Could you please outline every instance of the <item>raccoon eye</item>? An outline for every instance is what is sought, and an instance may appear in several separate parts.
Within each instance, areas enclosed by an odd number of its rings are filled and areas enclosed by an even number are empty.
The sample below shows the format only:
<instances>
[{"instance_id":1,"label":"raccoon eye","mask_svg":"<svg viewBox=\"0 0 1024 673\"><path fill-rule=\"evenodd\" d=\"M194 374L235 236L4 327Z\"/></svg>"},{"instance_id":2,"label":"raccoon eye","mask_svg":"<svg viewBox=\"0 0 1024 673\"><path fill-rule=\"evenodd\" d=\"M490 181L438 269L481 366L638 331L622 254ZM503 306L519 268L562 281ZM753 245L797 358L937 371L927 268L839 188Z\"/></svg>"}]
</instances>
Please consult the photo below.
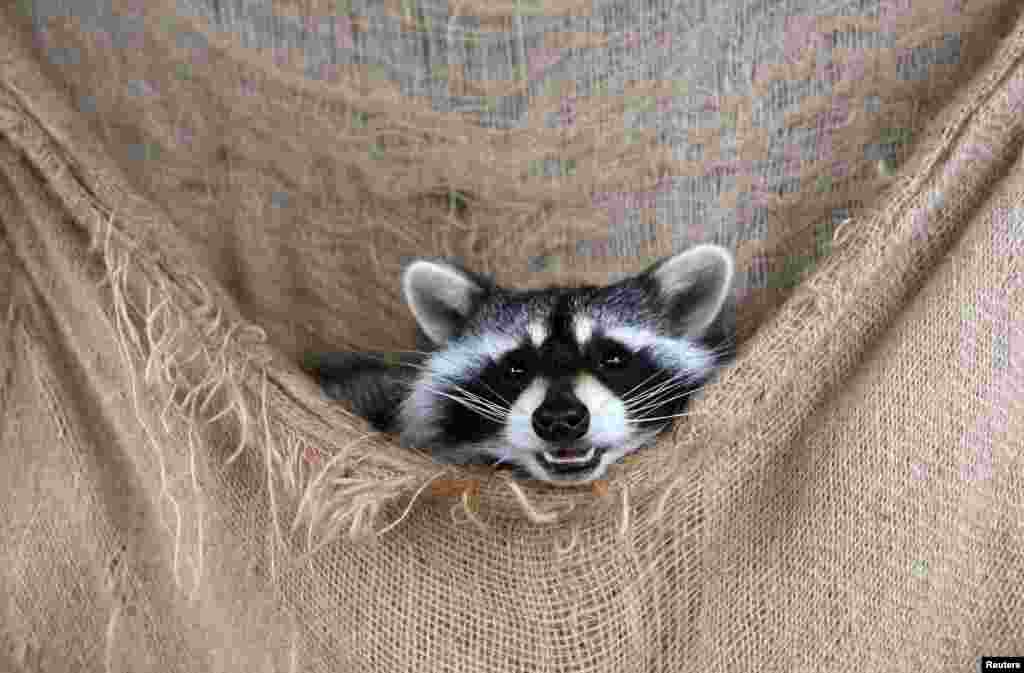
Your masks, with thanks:
<instances>
[{"instance_id":1,"label":"raccoon eye","mask_svg":"<svg viewBox=\"0 0 1024 673\"><path fill-rule=\"evenodd\" d=\"M521 380L527 375L527 368L525 363L516 360L508 362L504 365L503 372L505 377L511 380Z\"/></svg>"},{"instance_id":2,"label":"raccoon eye","mask_svg":"<svg viewBox=\"0 0 1024 673\"><path fill-rule=\"evenodd\" d=\"M615 349L603 354L599 361L600 368L609 370L620 369L626 366L629 361L629 353L624 349Z\"/></svg>"}]
</instances>

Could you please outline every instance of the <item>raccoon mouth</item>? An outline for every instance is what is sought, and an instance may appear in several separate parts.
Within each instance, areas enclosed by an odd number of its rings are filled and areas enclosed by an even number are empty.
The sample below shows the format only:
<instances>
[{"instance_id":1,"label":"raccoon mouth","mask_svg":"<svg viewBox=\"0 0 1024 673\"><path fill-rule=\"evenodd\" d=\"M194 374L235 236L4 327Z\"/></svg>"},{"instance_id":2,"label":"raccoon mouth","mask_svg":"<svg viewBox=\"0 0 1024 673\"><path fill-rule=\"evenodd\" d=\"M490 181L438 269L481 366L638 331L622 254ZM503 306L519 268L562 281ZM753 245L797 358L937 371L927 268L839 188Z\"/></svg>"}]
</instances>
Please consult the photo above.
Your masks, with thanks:
<instances>
[{"instance_id":1,"label":"raccoon mouth","mask_svg":"<svg viewBox=\"0 0 1024 673\"><path fill-rule=\"evenodd\" d=\"M542 451L537 454L540 463L548 471L561 474L577 474L591 470L599 464L605 450L594 447L584 448L562 447L549 451Z\"/></svg>"}]
</instances>

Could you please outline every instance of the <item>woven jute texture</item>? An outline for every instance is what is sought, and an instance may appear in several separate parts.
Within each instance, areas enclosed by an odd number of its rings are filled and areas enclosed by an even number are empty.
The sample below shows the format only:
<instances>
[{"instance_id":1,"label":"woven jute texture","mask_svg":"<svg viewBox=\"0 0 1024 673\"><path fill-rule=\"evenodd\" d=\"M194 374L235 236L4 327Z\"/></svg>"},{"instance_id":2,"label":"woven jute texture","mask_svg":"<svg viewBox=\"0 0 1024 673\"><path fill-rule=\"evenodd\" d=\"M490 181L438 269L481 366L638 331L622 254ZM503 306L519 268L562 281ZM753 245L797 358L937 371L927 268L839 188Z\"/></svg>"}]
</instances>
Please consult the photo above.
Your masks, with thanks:
<instances>
[{"instance_id":1,"label":"woven jute texture","mask_svg":"<svg viewBox=\"0 0 1024 673\"><path fill-rule=\"evenodd\" d=\"M1017 1L846 2L810 17L795 3L687 3L645 14L606 12L595 2L449 2L447 25L407 3L277 3L268 11L330 41L336 51L309 76L309 52L251 46L251 36L169 0L3 4L0 15L0 671L320 671L387 672L968 671L981 655L1024 655L1024 28ZM743 276L738 304L740 356L669 434L590 488L556 489L509 479L507 472L446 467L396 444L324 397L300 364L305 353L339 348L412 349L413 323L398 294L398 269L413 255L450 255L511 285L607 281L698 239L734 246ZM458 34L463 63L437 70L429 50L418 56L445 88L446 105L406 90L365 54ZM662 78L614 59L656 52L673 59L691 46L670 22L682 15L710 31L692 49L725 55L711 78ZM558 60L614 53L605 69L612 88L579 90ZM475 51L522 66L502 78L469 76ZM677 227L680 198L701 204L700 185L713 185L721 215L702 208ZM744 44L771 42L771 26L781 27L777 52L746 54ZM606 32L557 29L580 15ZM686 132L677 138L653 129L671 118ZM529 103L515 124L506 103ZM133 28L112 33L98 16ZM729 91L739 72L750 87Z\"/></svg>"}]
</instances>

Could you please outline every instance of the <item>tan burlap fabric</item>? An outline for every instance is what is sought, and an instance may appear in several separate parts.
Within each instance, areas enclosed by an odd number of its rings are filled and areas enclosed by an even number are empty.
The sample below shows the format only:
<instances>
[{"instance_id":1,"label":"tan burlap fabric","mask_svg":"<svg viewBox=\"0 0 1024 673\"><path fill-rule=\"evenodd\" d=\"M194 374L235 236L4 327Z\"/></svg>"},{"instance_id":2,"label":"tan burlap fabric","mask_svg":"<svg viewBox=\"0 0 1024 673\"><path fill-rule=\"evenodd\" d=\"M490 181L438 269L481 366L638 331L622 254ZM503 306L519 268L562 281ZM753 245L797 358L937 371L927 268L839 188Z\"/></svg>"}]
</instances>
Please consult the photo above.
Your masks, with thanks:
<instances>
[{"instance_id":1,"label":"tan burlap fabric","mask_svg":"<svg viewBox=\"0 0 1024 673\"><path fill-rule=\"evenodd\" d=\"M591 193L653 190L660 176L721 171L714 156L679 162L643 133L622 141L623 98L611 95L579 100L573 128L486 129L467 115L438 111L353 65L311 82L289 60L239 46L241 36L215 31L165 1L110 3L144 24L134 49L102 44L77 20L50 19L42 39L26 17L24 2L0 10L0 670L29 671L810 671L968 671L981 654L1024 654L1024 30L1011 3L920 2L899 15L900 50L933 43L955 29L962 38L959 61L914 83L899 79L880 54L844 92L856 110L870 96L889 106L890 122L913 131L904 166L885 167L859 150L880 123L856 113L833 136L834 155L850 157L849 181L819 190L823 159L803 162L796 191L767 195L771 226L763 239L737 244L740 268L815 248L815 219L842 200L860 202L851 219L823 240L830 253L796 285L744 289L740 305L742 355L672 434L591 489L549 490L496 473L450 470L395 445L325 399L299 365L304 352L340 347L410 348L413 325L397 294L397 269L409 254L453 254L511 284L605 279L674 248L662 228L630 258L573 256L574 242L608 226ZM741 160L755 160L769 151L747 100L729 102ZM183 72L184 50L173 29L183 24L208 38L203 64ZM483 3L463 10L502 30L513 3ZM794 128L832 109L828 98L810 96L786 124ZM761 90L814 64L797 59L756 75ZM527 166L550 155L575 162L561 178L540 178ZM461 81L452 74L449 85L508 93L520 83ZM565 259L559 268L530 269L526 258L554 251ZM640 95L658 95L657 84L639 82Z\"/></svg>"}]
</instances>

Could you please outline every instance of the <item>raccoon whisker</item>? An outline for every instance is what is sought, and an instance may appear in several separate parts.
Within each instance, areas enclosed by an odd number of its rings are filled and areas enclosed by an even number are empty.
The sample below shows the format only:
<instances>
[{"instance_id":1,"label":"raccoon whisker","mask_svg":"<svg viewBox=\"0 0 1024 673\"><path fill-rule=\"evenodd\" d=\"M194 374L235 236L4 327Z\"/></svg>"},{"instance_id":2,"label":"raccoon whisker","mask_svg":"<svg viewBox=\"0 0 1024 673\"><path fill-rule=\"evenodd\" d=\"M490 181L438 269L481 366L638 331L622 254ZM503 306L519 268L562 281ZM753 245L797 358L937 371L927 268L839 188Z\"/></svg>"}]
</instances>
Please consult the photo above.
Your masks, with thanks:
<instances>
[{"instance_id":1,"label":"raccoon whisker","mask_svg":"<svg viewBox=\"0 0 1024 673\"><path fill-rule=\"evenodd\" d=\"M701 388L696 388L684 392L666 399L657 398L643 405L636 407L627 407L628 411L633 414L640 414L672 403L685 398L701 390Z\"/></svg>"},{"instance_id":2,"label":"raccoon whisker","mask_svg":"<svg viewBox=\"0 0 1024 673\"><path fill-rule=\"evenodd\" d=\"M630 395L656 377L663 373L662 371L656 371L629 390L624 393L621 397L621 399L624 403L628 403L630 399ZM603 409L604 405L603 403L600 409ZM608 399L605 404L609 401Z\"/></svg>"},{"instance_id":3,"label":"raccoon whisker","mask_svg":"<svg viewBox=\"0 0 1024 673\"><path fill-rule=\"evenodd\" d=\"M464 395L469 399L479 403L482 405L502 413L507 413L511 405L503 406L495 402L470 391L451 380L446 378L441 380L446 383Z\"/></svg>"},{"instance_id":4,"label":"raccoon whisker","mask_svg":"<svg viewBox=\"0 0 1024 673\"><path fill-rule=\"evenodd\" d=\"M500 413L507 414L509 410L509 407L504 407L486 398L471 392L459 386L456 386L459 391L469 399L480 405Z\"/></svg>"},{"instance_id":5,"label":"raccoon whisker","mask_svg":"<svg viewBox=\"0 0 1024 673\"><path fill-rule=\"evenodd\" d=\"M645 418L630 419L625 422L628 424L639 424L661 420L668 420L685 417L692 415L692 412L681 412L683 413L669 415L665 416Z\"/></svg>"},{"instance_id":6,"label":"raccoon whisker","mask_svg":"<svg viewBox=\"0 0 1024 673\"><path fill-rule=\"evenodd\" d=\"M482 416L503 424L507 417L507 412L502 414L475 403L472 400L454 395L435 389L430 389L433 393L456 402Z\"/></svg>"},{"instance_id":7,"label":"raccoon whisker","mask_svg":"<svg viewBox=\"0 0 1024 673\"><path fill-rule=\"evenodd\" d=\"M639 395L623 399L622 402L627 409L641 405L647 400L663 393L671 392L671 387L666 391L666 384L662 384L652 390L648 390Z\"/></svg>"},{"instance_id":8,"label":"raccoon whisker","mask_svg":"<svg viewBox=\"0 0 1024 673\"><path fill-rule=\"evenodd\" d=\"M675 389L685 384L685 378L679 377L664 382L635 396L625 399L624 403L628 405L633 405L641 403L653 397L670 392Z\"/></svg>"},{"instance_id":9,"label":"raccoon whisker","mask_svg":"<svg viewBox=\"0 0 1024 673\"><path fill-rule=\"evenodd\" d=\"M627 406L639 403L658 395L665 393L669 393L674 389L684 385L689 382L690 376L689 372L683 372L675 375L671 377L650 389L632 397L628 397L623 401Z\"/></svg>"},{"instance_id":10,"label":"raccoon whisker","mask_svg":"<svg viewBox=\"0 0 1024 673\"><path fill-rule=\"evenodd\" d=\"M626 408L635 408L652 403L656 400L673 394L689 382L681 380L671 384L637 397L625 401Z\"/></svg>"},{"instance_id":11,"label":"raccoon whisker","mask_svg":"<svg viewBox=\"0 0 1024 673\"><path fill-rule=\"evenodd\" d=\"M500 400L509 408L512 406L511 403L496 391L488 384L484 381L478 381L483 385Z\"/></svg>"},{"instance_id":12,"label":"raccoon whisker","mask_svg":"<svg viewBox=\"0 0 1024 673\"><path fill-rule=\"evenodd\" d=\"M391 364L395 366L422 371L433 371L432 368L426 365L408 362L393 362L391 358L368 354L362 354L363 356L374 360ZM412 353L428 356L432 355L451 362L455 362L455 360L445 357L442 352L428 352L412 350L399 350L392 353ZM484 386L507 406L511 407L511 403L497 392L487 382L480 381ZM458 387L456 383L447 376L442 379L453 386ZM411 388L415 386L415 382L408 382L408 386Z\"/></svg>"},{"instance_id":13,"label":"raccoon whisker","mask_svg":"<svg viewBox=\"0 0 1024 673\"><path fill-rule=\"evenodd\" d=\"M481 382L497 397L505 404L505 407L485 398L470 392L458 384L450 377L438 377L440 381L465 394L474 398L480 402L503 412L512 405L507 400L495 391L485 382ZM403 366L422 371L433 371L430 367L408 363L398 363L399 366ZM400 382L406 389L411 390L417 388L417 381L411 380ZM386 362L388 358L383 358L376 356L366 356Z\"/></svg>"},{"instance_id":14,"label":"raccoon whisker","mask_svg":"<svg viewBox=\"0 0 1024 673\"><path fill-rule=\"evenodd\" d=\"M420 351L397 351L395 352L416 353L431 356L438 357L449 362L453 362L458 363L458 361L452 358L446 358L443 352L439 351L431 353ZM496 391L490 385L483 381L480 381L484 386L507 406L510 407L511 403ZM432 371L431 367L424 365L408 364L407 366L423 371ZM458 385L449 377L443 377L444 381L456 387Z\"/></svg>"},{"instance_id":15,"label":"raccoon whisker","mask_svg":"<svg viewBox=\"0 0 1024 673\"><path fill-rule=\"evenodd\" d=\"M692 374L688 371L680 371L668 376L662 381L650 387L643 390L632 398L633 399L645 396L669 386L673 386L690 378ZM666 371L658 371L657 374L666 375Z\"/></svg>"},{"instance_id":16,"label":"raccoon whisker","mask_svg":"<svg viewBox=\"0 0 1024 673\"><path fill-rule=\"evenodd\" d=\"M599 414L605 410L606 405L617 399L623 403L628 409L630 402L637 400L641 400L653 393L645 391L633 398L629 397L630 393L636 390L654 378L664 373L661 371L656 371L640 383L635 386L620 397L610 397L602 402L598 408L594 410L594 414Z\"/></svg>"},{"instance_id":17,"label":"raccoon whisker","mask_svg":"<svg viewBox=\"0 0 1024 673\"><path fill-rule=\"evenodd\" d=\"M621 397L625 400L629 399L629 396L637 390L649 382L650 380L663 373L662 371L658 370L653 373L634 387L624 393Z\"/></svg>"},{"instance_id":18,"label":"raccoon whisker","mask_svg":"<svg viewBox=\"0 0 1024 673\"><path fill-rule=\"evenodd\" d=\"M507 420L507 415L499 413L476 404L464 398L440 393L441 395L458 403L470 410L481 416L503 424Z\"/></svg>"},{"instance_id":19,"label":"raccoon whisker","mask_svg":"<svg viewBox=\"0 0 1024 673\"><path fill-rule=\"evenodd\" d=\"M504 408L485 399L477 396L470 397L456 394L452 394L443 390L429 386L423 387L438 396L452 400L482 416L499 423L503 423L507 420L508 414L508 409ZM468 395L473 395L467 391L463 391ZM410 391L414 386L410 384Z\"/></svg>"},{"instance_id":20,"label":"raccoon whisker","mask_svg":"<svg viewBox=\"0 0 1024 673\"><path fill-rule=\"evenodd\" d=\"M693 394L697 390L690 390L665 398L658 398L643 405L627 408L627 410L632 416L641 415L677 402Z\"/></svg>"},{"instance_id":21,"label":"raccoon whisker","mask_svg":"<svg viewBox=\"0 0 1024 673\"><path fill-rule=\"evenodd\" d=\"M480 382L484 385L500 400L508 407L512 407L512 404L489 385L484 382Z\"/></svg>"}]
</instances>

